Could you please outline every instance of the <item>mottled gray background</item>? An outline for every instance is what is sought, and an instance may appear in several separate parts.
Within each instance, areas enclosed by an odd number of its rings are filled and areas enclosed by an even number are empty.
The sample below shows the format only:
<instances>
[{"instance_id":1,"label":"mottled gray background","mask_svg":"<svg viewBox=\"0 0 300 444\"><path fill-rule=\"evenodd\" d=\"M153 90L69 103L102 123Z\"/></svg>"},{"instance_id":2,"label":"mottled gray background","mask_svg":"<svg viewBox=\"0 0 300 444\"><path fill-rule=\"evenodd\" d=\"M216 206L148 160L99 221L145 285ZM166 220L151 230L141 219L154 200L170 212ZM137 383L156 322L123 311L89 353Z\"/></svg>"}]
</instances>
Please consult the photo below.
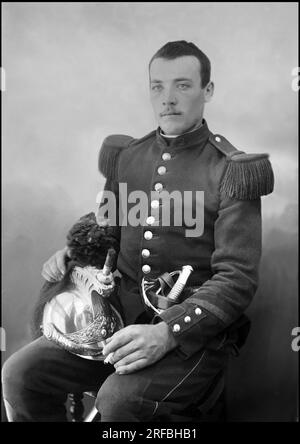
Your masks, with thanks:
<instances>
[{"instance_id":1,"label":"mottled gray background","mask_svg":"<svg viewBox=\"0 0 300 444\"><path fill-rule=\"evenodd\" d=\"M80 3L2 3L2 64L6 73L6 91L2 93L3 163L2 201L3 243L2 293L3 309L2 326L6 328L7 340L4 359L29 341L28 320L42 282L40 274L42 264L57 249L63 246L67 230L79 216L95 208L95 196L103 185L103 179L97 171L97 154L103 138L112 133L123 133L139 137L155 128L148 95L147 64L153 53L167 41L182 39L195 42L211 58L213 79L216 87L214 100L208 105L205 116L212 131L225 135L238 148L252 152L268 152L274 167L276 184L274 194L263 198L264 234L264 253L261 265L261 284L255 299L248 312L252 316L253 326L249 340L240 358L232 363L228 379L229 419L251 421L295 421L297 416L297 354L291 350L291 329L298 325L297 310L297 136L297 94L291 87L293 67L298 66L297 29L297 3L141 3Z\"/></svg>"}]
</instances>

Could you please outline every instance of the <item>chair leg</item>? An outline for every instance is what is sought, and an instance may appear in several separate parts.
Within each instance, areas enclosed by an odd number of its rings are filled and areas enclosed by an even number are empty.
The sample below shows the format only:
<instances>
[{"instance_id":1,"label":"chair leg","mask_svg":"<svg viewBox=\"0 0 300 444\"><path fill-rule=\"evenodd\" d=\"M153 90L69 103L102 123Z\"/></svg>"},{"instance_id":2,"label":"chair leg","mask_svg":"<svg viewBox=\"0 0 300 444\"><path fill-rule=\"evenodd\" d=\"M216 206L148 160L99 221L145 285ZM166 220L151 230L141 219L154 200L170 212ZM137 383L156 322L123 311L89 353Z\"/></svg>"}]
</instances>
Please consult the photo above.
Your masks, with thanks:
<instances>
[{"instance_id":1,"label":"chair leg","mask_svg":"<svg viewBox=\"0 0 300 444\"><path fill-rule=\"evenodd\" d=\"M71 421L74 422L83 422L84 407L82 401L83 397L83 393L73 393L68 395L71 403L70 407Z\"/></svg>"},{"instance_id":2,"label":"chair leg","mask_svg":"<svg viewBox=\"0 0 300 444\"><path fill-rule=\"evenodd\" d=\"M93 407L92 409L86 417L85 416L84 422L93 422L98 414L99 414L98 409L97 411L96 407Z\"/></svg>"},{"instance_id":3,"label":"chair leg","mask_svg":"<svg viewBox=\"0 0 300 444\"><path fill-rule=\"evenodd\" d=\"M3 399L4 403L5 409L7 420L9 422L14 422L13 419L13 409L10 404L9 404L7 400Z\"/></svg>"}]
</instances>

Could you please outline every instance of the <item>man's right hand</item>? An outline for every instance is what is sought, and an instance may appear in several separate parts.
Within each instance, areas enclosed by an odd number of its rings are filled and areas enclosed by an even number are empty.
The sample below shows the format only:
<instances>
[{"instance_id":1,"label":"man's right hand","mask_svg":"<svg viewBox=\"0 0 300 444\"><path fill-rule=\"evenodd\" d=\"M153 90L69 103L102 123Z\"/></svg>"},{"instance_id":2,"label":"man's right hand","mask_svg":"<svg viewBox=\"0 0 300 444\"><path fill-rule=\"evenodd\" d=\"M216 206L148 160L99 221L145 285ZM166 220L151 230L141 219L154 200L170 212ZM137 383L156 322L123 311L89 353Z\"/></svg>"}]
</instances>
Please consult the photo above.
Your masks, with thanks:
<instances>
[{"instance_id":1,"label":"man's right hand","mask_svg":"<svg viewBox=\"0 0 300 444\"><path fill-rule=\"evenodd\" d=\"M52 282L60 281L63 277L66 271L66 260L69 256L69 249L70 248L66 247L61 250L59 250L53 255L49 258L47 262L44 263L42 270L42 275L47 281Z\"/></svg>"}]
</instances>

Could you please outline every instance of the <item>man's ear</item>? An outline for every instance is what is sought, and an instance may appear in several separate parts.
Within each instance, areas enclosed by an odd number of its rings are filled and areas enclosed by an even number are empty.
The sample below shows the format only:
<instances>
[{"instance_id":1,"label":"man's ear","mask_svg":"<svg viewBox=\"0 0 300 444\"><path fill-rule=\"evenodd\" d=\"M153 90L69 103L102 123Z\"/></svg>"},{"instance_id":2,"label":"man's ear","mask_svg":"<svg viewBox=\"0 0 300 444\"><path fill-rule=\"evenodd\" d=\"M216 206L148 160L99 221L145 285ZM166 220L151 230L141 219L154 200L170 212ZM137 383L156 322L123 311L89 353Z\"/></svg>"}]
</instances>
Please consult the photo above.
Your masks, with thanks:
<instances>
[{"instance_id":1,"label":"man's ear","mask_svg":"<svg viewBox=\"0 0 300 444\"><path fill-rule=\"evenodd\" d=\"M212 98L214 93L214 84L211 80L206 86L204 89L205 89L204 93L205 97L205 102L209 102Z\"/></svg>"}]
</instances>

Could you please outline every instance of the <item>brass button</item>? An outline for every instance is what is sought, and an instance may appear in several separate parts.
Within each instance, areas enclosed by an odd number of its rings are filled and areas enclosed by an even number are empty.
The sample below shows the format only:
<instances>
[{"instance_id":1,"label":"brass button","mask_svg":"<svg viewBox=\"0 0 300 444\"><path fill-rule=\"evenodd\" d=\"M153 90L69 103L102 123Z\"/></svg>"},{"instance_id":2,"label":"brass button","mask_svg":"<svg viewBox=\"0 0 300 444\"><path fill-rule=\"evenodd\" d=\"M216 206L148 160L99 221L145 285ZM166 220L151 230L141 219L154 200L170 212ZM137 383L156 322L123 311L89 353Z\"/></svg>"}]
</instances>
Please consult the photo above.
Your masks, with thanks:
<instances>
[{"instance_id":1,"label":"brass button","mask_svg":"<svg viewBox=\"0 0 300 444\"><path fill-rule=\"evenodd\" d=\"M150 225L154 224L155 220L154 216L149 216L148 218L147 216L146 222L149 226Z\"/></svg>"},{"instance_id":2,"label":"brass button","mask_svg":"<svg viewBox=\"0 0 300 444\"><path fill-rule=\"evenodd\" d=\"M191 317L190 316L186 316L184 319L184 322L187 323L191 322Z\"/></svg>"},{"instance_id":3,"label":"brass button","mask_svg":"<svg viewBox=\"0 0 300 444\"><path fill-rule=\"evenodd\" d=\"M195 314L197 315L201 315L202 311L198 306L195 310Z\"/></svg>"},{"instance_id":4,"label":"brass button","mask_svg":"<svg viewBox=\"0 0 300 444\"><path fill-rule=\"evenodd\" d=\"M160 183L156 183L154 187L155 191L159 192L163 190L163 185Z\"/></svg>"},{"instance_id":5,"label":"brass button","mask_svg":"<svg viewBox=\"0 0 300 444\"><path fill-rule=\"evenodd\" d=\"M144 236L145 239L148 240L152 239L153 235L154 234L150 231L145 231Z\"/></svg>"},{"instance_id":6,"label":"brass button","mask_svg":"<svg viewBox=\"0 0 300 444\"><path fill-rule=\"evenodd\" d=\"M166 152L167 153L163 153L162 158L164 161L167 161L171 159L171 154Z\"/></svg>"},{"instance_id":7,"label":"brass button","mask_svg":"<svg viewBox=\"0 0 300 444\"><path fill-rule=\"evenodd\" d=\"M154 200L152 201L151 202L151 208L155 209L159 207L159 201L158 200Z\"/></svg>"},{"instance_id":8,"label":"brass button","mask_svg":"<svg viewBox=\"0 0 300 444\"><path fill-rule=\"evenodd\" d=\"M142 252L142 257L147 258L150 256L150 251L147 249L143 249Z\"/></svg>"},{"instance_id":9,"label":"brass button","mask_svg":"<svg viewBox=\"0 0 300 444\"><path fill-rule=\"evenodd\" d=\"M159 175L164 175L166 172L166 167L162 166L159 166L157 171Z\"/></svg>"},{"instance_id":10,"label":"brass button","mask_svg":"<svg viewBox=\"0 0 300 444\"><path fill-rule=\"evenodd\" d=\"M147 274L151 271L151 267L147 264L146 264L142 266L142 269L143 273Z\"/></svg>"},{"instance_id":11,"label":"brass button","mask_svg":"<svg viewBox=\"0 0 300 444\"><path fill-rule=\"evenodd\" d=\"M174 324L173 328L173 332L177 333L178 332L180 331L180 325L178 324Z\"/></svg>"},{"instance_id":12,"label":"brass button","mask_svg":"<svg viewBox=\"0 0 300 444\"><path fill-rule=\"evenodd\" d=\"M217 142L221 142L221 138L218 136L216 136L215 139Z\"/></svg>"}]
</instances>

